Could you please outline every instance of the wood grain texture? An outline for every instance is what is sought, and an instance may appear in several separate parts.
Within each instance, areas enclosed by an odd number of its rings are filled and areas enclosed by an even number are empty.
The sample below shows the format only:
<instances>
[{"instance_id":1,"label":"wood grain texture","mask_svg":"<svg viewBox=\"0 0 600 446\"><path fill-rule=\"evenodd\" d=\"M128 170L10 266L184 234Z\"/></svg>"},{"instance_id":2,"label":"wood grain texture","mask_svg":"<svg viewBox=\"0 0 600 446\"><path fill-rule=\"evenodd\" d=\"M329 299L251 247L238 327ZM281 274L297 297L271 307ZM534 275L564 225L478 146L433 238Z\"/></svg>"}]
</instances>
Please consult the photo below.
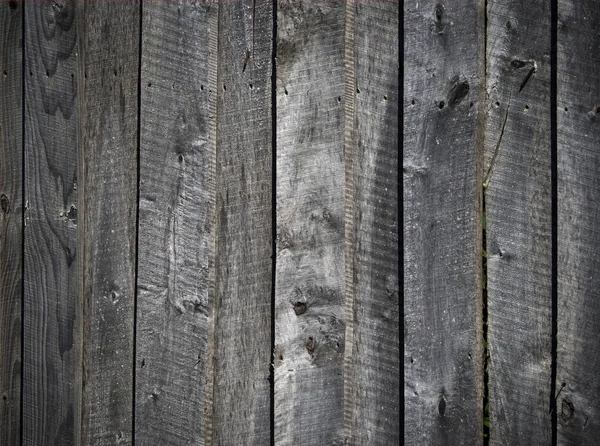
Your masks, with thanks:
<instances>
[{"instance_id":1,"label":"wood grain texture","mask_svg":"<svg viewBox=\"0 0 600 446\"><path fill-rule=\"evenodd\" d=\"M272 200L271 97L273 2L264 0L221 2L219 14L217 157L217 203L215 343L212 445L267 445L271 443L270 420L270 399L272 252Z\"/></svg>"},{"instance_id":2,"label":"wood grain texture","mask_svg":"<svg viewBox=\"0 0 600 446\"><path fill-rule=\"evenodd\" d=\"M27 205L24 248L24 321L23 445L57 444L66 445L74 444L74 394L75 360L74 337L75 303L78 293L76 250L77 215L76 134L76 49L75 2L55 3L46 1L25 3L25 149L25 198Z\"/></svg>"},{"instance_id":3,"label":"wood grain texture","mask_svg":"<svg viewBox=\"0 0 600 446\"><path fill-rule=\"evenodd\" d=\"M78 105L78 249L80 265L81 298L77 340L81 343L78 347L80 369L76 389L77 394L76 431L77 443L100 445L132 443L134 316L136 246L138 126L138 94L140 6L138 0L123 2L77 2L78 59L77 63Z\"/></svg>"},{"instance_id":4,"label":"wood grain texture","mask_svg":"<svg viewBox=\"0 0 600 446\"><path fill-rule=\"evenodd\" d=\"M485 154L484 173L486 212L488 320L490 444L550 444L552 436L551 416L549 412L552 363L552 222L550 112L550 55L551 33L550 3L545 0L517 3L507 0L487 1L487 77Z\"/></svg>"},{"instance_id":5,"label":"wood grain texture","mask_svg":"<svg viewBox=\"0 0 600 446\"><path fill-rule=\"evenodd\" d=\"M600 345L598 341L600 329L600 258L597 253L600 242L600 207L598 199L600 194L600 55L597 50L600 46L600 0L570 0L558 2L557 96L558 210L558 321L557 344L557 392L565 384L557 399L558 445L586 445L597 444L600 434L600 381L597 374L600 369Z\"/></svg>"},{"instance_id":6,"label":"wood grain texture","mask_svg":"<svg viewBox=\"0 0 600 446\"><path fill-rule=\"evenodd\" d=\"M207 375L210 371L207 359L207 344L212 324L214 279L210 277L214 262L214 241L215 139L213 134L215 114L214 86L210 86L211 66L216 64L216 48L210 48L211 35L216 35L218 5L213 2L147 2L143 5L142 40L139 250L136 350L136 389L135 428L136 444L203 444L206 423L205 398Z\"/></svg>"},{"instance_id":7,"label":"wood grain texture","mask_svg":"<svg viewBox=\"0 0 600 446\"><path fill-rule=\"evenodd\" d=\"M23 3L10 2L0 2L0 183L0 396L0 444L12 445L20 443L21 387L21 379L22 281L23 193L22 189L23 177L23 137L22 65Z\"/></svg>"},{"instance_id":8,"label":"wood grain texture","mask_svg":"<svg viewBox=\"0 0 600 446\"><path fill-rule=\"evenodd\" d=\"M345 328L344 315L344 182L343 132L344 126L344 1L308 2L279 1L277 7L277 176L277 245L275 313L275 443L281 445L322 445L343 444L343 364Z\"/></svg>"},{"instance_id":9,"label":"wood grain texture","mask_svg":"<svg viewBox=\"0 0 600 446\"><path fill-rule=\"evenodd\" d=\"M346 134L351 133L354 137L346 143L345 152L346 162L353 162L352 197L346 197L354 200L352 216L353 226L352 233L346 229L346 243L351 245L350 255L346 250L346 261L352 260L353 266L351 296L347 291L346 299L352 299L352 316L347 318L346 344L346 357L345 382L350 381L351 392L345 392L345 422L347 445L391 445L400 443L399 283L398 242L398 182L399 124L398 120L399 38L399 2L378 0L366 2L349 2L346 14L346 78L352 73L346 96ZM354 109L348 109L348 92L353 97ZM349 67L348 57L353 57L354 67ZM353 22L348 18L355 11Z\"/></svg>"},{"instance_id":10,"label":"wood grain texture","mask_svg":"<svg viewBox=\"0 0 600 446\"><path fill-rule=\"evenodd\" d=\"M483 23L483 3L474 0L441 3L436 0L416 1L404 1L404 135L403 174L404 206L404 317L405 443L414 445L433 444L482 444L483 388L481 294L481 162L484 62Z\"/></svg>"}]
</instances>

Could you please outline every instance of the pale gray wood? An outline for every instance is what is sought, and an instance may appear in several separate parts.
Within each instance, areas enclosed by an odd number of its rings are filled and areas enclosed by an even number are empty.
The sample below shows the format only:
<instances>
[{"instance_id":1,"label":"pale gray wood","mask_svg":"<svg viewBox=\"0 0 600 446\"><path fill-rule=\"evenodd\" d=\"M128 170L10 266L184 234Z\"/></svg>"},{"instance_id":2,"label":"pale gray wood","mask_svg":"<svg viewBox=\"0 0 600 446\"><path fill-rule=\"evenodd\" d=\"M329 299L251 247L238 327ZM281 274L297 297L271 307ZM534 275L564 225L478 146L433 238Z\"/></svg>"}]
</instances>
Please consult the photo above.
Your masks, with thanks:
<instances>
[{"instance_id":1,"label":"pale gray wood","mask_svg":"<svg viewBox=\"0 0 600 446\"><path fill-rule=\"evenodd\" d=\"M148 445L203 444L207 419L205 407L206 382L212 372L207 360L207 343L212 326L214 281L213 277L215 229L215 139L214 130L216 85L211 84L211 77L216 75L216 49L210 46L212 37L216 42L218 5L212 2L170 1L144 3L142 27L140 182L138 296L137 304L135 434L136 443Z\"/></svg>"},{"instance_id":2,"label":"pale gray wood","mask_svg":"<svg viewBox=\"0 0 600 446\"><path fill-rule=\"evenodd\" d=\"M403 162L404 224L404 394L405 401L404 442L411 445L483 444L482 424L483 398L481 276L481 183L484 58L484 19L483 2L472 0L442 3L432 0L404 1L404 147Z\"/></svg>"},{"instance_id":3,"label":"pale gray wood","mask_svg":"<svg viewBox=\"0 0 600 446\"><path fill-rule=\"evenodd\" d=\"M270 419L270 394L272 266L272 202L271 97L273 2L245 0L220 3L219 20L218 82L216 92L218 100L217 130L216 221L216 286L215 303L213 433L210 445L267 445L271 442Z\"/></svg>"},{"instance_id":4,"label":"pale gray wood","mask_svg":"<svg viewBox=\"0 0 600 446\"><path fill-rule=\"evenodd\" d=\"M22 188L23 156L22 61L23 3L12 2L0 2L0 181L0 444L5 445L20 444L21 388L21 347L22 313L21 309L22 287L22 238L23 192Z\"/></svg>"},{"instance_id":5,"label":"pale gray wood","mask_svg":"<svg viewBox=\"0 0 600 446\"><path fill-rule=\"evenodd\" d=\"M277 5L277 154L276 158L277 238L275 317L275 443L279 445L320 445L343 444L343 363L345 330L344 311L344 166L343 139L344 117L344 1L326 2L279 1Z\"/></svg>"},{"instance_id":6,"label":"pale gray wood","mask_svg":"<svg viewBox=\"0 0 600 446\"><path fill-rule=\"evenodd\" d=\"M557 112L558 174L558 309L556 392L565 384L557 399L558 445L596 445L600 436L600 382L598 378L600 367L600 257L598 253L600 245L600 124L600 40L600 0L567 0L558 2Z\"/></svg>"},{"instance_id":7,"label":"pale gray wood","mask_svg":"<svg viewBox=\"0 0 600 446\"><path fill-rule=\"evenodd\" d=\"M509 0L489 0L487 4L487 50L485 162L484 171L486 214L488 349L490 444L501 445L551 444L552 434L551 416L549 412L552 363L552 219L550 101L550 55L551 33L550 2L539 0L520 3Z\"/></svg>"},{"instance_id":8,"label":"pale gray wood","mask_svg":"<svg viewBox=\"0 0 600 446\"><path fill-rule=\"evenodd\" d=\"M140 5L137 0L120 2L77 2L78 57L77 61L78 109L78 238L77 243L80 265L80 306L77 310L78 326L78 363L76 393L76 443L86 445L128 444L132 443L134 316L136 245L138 126L138 90Z\"/></svg>"},{"instance_id":9,"label":"pale gray wood","mask_svg":"<svg viewBox=\"0 0 600 446\"><path fill-rule=\"evenodd\" d=\"M74 444L74 405L75 352L74 343L75 304L78 295L78 269L76 259L77 207L76 142L76 48L75 1L57 3L45 2L25 2L25 142L25 198L27 205L24 248L24 344L23 419L22 445L59 444L64 445Z\"/></svg>"},{"instance_id":10,"label":"pale gray wood","mask_svg":"<svg viewBox=\"0 0 600 446\"><path fill-rule=\"evenodd\" d=\"M347 1L346 18L346 40L345 151L346 165L351 164L351 170L346 172L346 199L353 210L346 217L346 261L351 263L352 269L345 279L352 282L346 293L347 307L352 313L347 314L345 388L345 422L347 445L391 445L400 443L399 282L398 210L399 94L399 3L385 0L366 2Z\"/></svg>"}]
</instances>

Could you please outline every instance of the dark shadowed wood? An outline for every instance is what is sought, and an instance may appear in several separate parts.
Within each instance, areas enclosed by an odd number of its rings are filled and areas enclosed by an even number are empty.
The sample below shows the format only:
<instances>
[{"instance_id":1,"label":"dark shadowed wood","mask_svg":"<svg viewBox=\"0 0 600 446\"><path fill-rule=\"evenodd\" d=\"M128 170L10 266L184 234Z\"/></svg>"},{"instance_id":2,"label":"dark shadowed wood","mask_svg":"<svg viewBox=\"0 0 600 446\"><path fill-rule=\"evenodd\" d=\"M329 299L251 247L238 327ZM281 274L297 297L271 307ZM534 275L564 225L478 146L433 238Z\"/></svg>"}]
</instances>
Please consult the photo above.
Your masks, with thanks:
<instances>
[{"instance_id":1,"label":"dark shadowed wood","mask_svg":"<svg viewBox=\"0 0 600 446\"><path fill-rule=\"evenodd\" d=\"M0 444L6 445L20 444L21 388L21 343L22 253L22 216L23 212L22 177L23 168L22 75L22 42L23 3L0 1L0 176Z\"/></svg>"},{"instance_id":2,"label":"dark shadowed wood","mask_svg":"<svg viewBox=\"0 0 600 446\"><path fill-rule=\"evenodd\" d=\"M482 132L481 126L484 70L483 37L483 2L472 0L440 3L436 0L404 1L404 136L403 173L404 207L404 338L405 443L413 445L434 444L482 444L482 428L483 396L481 290L481 177L480 173Z\"/></svg>"},{"instance_id":3,"label":"dark shadowed wood","mask_svg":"<svg viewBox=\"0 0 600 446\"><path fill-rule=\"evenodd\" d=\"M539 0L522 3L505 0L487 1L487 65L486 128L484 174L486 209L487 289L488 326L490 443L500 445L551 444L552 429L549 411L552 353L552 247L550 109L550 2Z\"/></svg>"},{"instance_id":4,"label":"dark shadowed wood","mask_svg":"<svg viewBox=\"0 0 600 446\"><path fill-rule=\"evenodd\" d=\"M344 313L344 167L343 140L344 116L344 1L303 2L279 1L278 5L277 68L277 227L275 377L275 443L281 445L322 445L343 444L343 363L345 330Z\"/></svg>"},{"instance_id":5,"label":"dark shadowed wood","mask_svg":"<svg viewBox=\"0 0 600 446\"><path fill-rule=\"evenodd\" d=\"M600 437L600 381L598 372L600 368L600 257L597 252L600 245L600 58L600 0L568 0L558 2L557 112L558 124L558 276L557 393L565 385L557 399L558 445L580 445L597 444Z\"/></svg>"},{"instance_id":6,"label":"dark shadowed wood","mask_svg":"<svg viewBox=\"0 0 600 446\"><path fill-rule=\"evenodd\" d=\"M272 214L271 85L272 28L273 24L272 2L264 0L227 1L220 4L218 69L217 176L216 207L217 214L215 319L213 426L212 445L269 445L270 435L271 295Z\"/></svg>"},{"instance_id":7,"label":"dark shadowed wood","mask_svg":"<svg viewBox=\"0 0 600 446\"><path fill-rule=\"evenodd\" d=\"M100 445L132 443L133 363L137 193L137 155L139 40L140 6L137 0L125 1L77 2L78 59L77 63L78 105L78 257L80 264L81 280L78 334L80 367L77 385L76 435L78 443Z\"/></svg>"},{"instance_id":8,"label":"dark shadowed wood","mask_svg":"<svg viewBox=\"0 0 600 446\"><path fill-rule=\"evenodd\" d=\"M135 429L136 443L148 445L161 444L203 444L206 424L205 399L207 375L210 371L207 360L207 341L211 330L214 248L215 139L214 134L215 94L209 78L216 75L216 49L210 46L212 37L216 42L218 6L210 2L161 2L144 3L142 29L140 187L138 293L136 344L136 388Z\"/></svg>"},{"instance_id":9,"label":"dark shadowed wood","mask_svg":"<svg viewBox=\"0 0 600 446\"><path fill-rule=\"evenodd\" d=\"M66 445L74 444L74 405L75 352L74 343L75 301L78 295L76 252L77 203L76 148L76 63L75 2L55 3L46 1L25 3L25 149L25 197L27 208L25 231L24 273L24 326L23 445L55 444Z\"/></svg>"},{"instance_id":10,"label":"dark shadowed wood","mask_svg":"<svg viewBox=\"0 0 600 446\"><path fill-rule=\"evenodd\" d=\"M345 298L351 299L351 316L347 314L345 388L345 426L348 445L391 445L400 443L400 406L398 248L398 154L399 131L398 114L399 69L398 48L399 2L379 0L365 2L348 2L346 13L346 84L345 149L346 163L353 162L351 178L346 178L346 200L353 200L352 222L352 230L346 229L346 246L350 245L350 251L346 251L346 262L352 261L354 270L348 279L354 281Z\"/></svg>"}]
</instances>

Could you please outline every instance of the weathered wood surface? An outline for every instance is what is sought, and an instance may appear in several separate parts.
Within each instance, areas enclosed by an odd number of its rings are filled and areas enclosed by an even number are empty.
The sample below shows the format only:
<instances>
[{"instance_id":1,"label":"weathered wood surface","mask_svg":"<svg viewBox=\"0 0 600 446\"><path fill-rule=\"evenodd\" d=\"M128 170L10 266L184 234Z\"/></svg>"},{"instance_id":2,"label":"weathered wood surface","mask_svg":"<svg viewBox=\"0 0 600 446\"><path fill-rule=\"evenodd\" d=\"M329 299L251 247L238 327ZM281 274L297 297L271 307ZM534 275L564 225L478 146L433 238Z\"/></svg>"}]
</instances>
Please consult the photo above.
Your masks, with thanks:
<instances>
[{"instance_id":1,"label":"weathered wood surface","mask_svg":"<svg viewBox=\"0 0 600 446\"><path fill-rule=\"evenodd\" d=\"M568 0L558 2L557 94L558 212L558 312L556 392L565 384L557 399L557 433L559 445L597 444L600 434L600 383L598 372L600 368L600 275L600 257L597 250L600 245L600 203L600 55L598 51L600 44L600 0Z\"/></svg>"},{"instance_id":2,"label":"weathered wood surface","mask_svg":"<svg viewBox=\"0 0 600 446\"><path fill-rule=\"evenodd\" d=\"M354 265L348 278L352 283L346 294L351 312L347 319L345 386L349 387L344 399L346 438L349 445L391 445L400 443L399 284L398 208L399 98L399 2L379 0L366 2L348 2L346 12L346 42L345 151L346 163L352 163L351 178L346 174L346 200L351 200L352 213L345 217L352 219L351 230L346 225L346 261Z\"/></svg>"},{"instance_id":3,"label":"weathered wood surface","mask_svg":"<svg viewBox=\"0 0 600 446\"><path fill-rule=\"evenodd\" d=\"M214 351L213 434L208 444L221 445L267 445L271 442L270 394L272 266L272 174L271 90L273 22L273 2L261 0L221 2L219 9L218 83L216 87L218 113L216 199L216 294Z\"/></svg>"},{"instance_id":4,"label":"weathered wood surface","mask_svg":"<svg viewBox=\"0 0 600 446\"><path fill-rule=\"evenodd\" d=\"M486 212L488 350L490 444L551 444L552 426L549 411L552 363L552 213L550 115L550 55L551 33L550 3L544 0L517 3L507 0L487 1L487 79L484 177Z\"/></svg>"},{"instance_id":5,"label":"weathered wood surface","mask_svg":"<svg viewBox=\"0 0 600 446\"><path fill-rule=\"evenodd\" d=\"M22 288L22 261L23 169L22 160L23 156L22 45L23 4L15 2L0 2L0 183L0 396L0 444L16 444L20 443L21 389L21 348L22 312L21 308Z\"/></svg>"},{"instance_id":6,"label":"weathered wood surface","mask_svg":"<svg viewBox=\"0 0 600 446\"><path fill-rule=\"evenodd\" d=\"M46 2L25 2L25 141L25 200L27 205L24 240L24 340L23 421L22 445L58 444L65 445L74 444L74 384L76 363L74 341L75 304L78 294L76 251L77 208L76 141L76 64L75 1L62 4Z\"/></svg>"},{"instance_id":7,"label":"weathered wood surface","mask_svg":"<svg viewBox=\"0 0 600 446\"><path fill-rule=\"evenodd\" d=\"M408 444L481 444L483 440L482 425L483 399L481 277L481 220L480 216L482 120L484 65L484 19L483 2L473 0L442 3L432 0L404 1L404 135L403 176L404 202L404 361L405 398L404 441Z\"/></svg>"},{"instance_id":8,"label":"weathered wood surface","mask_svg":"<svg viewBox=\"0 0 600 446\"><path fill-rule=\"evenodd\" d=\"M78 86L77 114L78 136L78 259L80 263L80 307L77 311L81 319L77 333L79 367L76 388L76 443L100 445L132 443L135 272L136 260L136 246L138 126L138 91L140 6L137 0L123 2L77 2L78 68L76 77Z\"/></svg>"},{"instance_id":9,"label":"weathered wood surface","mask_svg":"<svg viewBox=\"0 0 600 446\"><path fill-rule=\"evenodd\" d=\"M343 140L344 112L344 1L318 2L279 1L277 5L277 121L276 192L277 244L275 314L275 390L275 443L281 445L306 445L341 444L343 440L343 396L344 314L344 167Z\"/></svg>"},{"instance_id":10,"label":"weathered wood surface","mask_svg":"<svg viewBox=\"0 0 600 446\"><path fill-rule=\"evenodd\" d=\"M212 327L214 276L215 129L216 47L211 47L211 41L216 41L218 4L208 2L161 2L144 3L142 26L141 106L139 245L136 358L135 440L141 444L203 444L208 415L205 406L206 385L211 373L207 360L207 344Z\"/></svg>"}]
</instances>

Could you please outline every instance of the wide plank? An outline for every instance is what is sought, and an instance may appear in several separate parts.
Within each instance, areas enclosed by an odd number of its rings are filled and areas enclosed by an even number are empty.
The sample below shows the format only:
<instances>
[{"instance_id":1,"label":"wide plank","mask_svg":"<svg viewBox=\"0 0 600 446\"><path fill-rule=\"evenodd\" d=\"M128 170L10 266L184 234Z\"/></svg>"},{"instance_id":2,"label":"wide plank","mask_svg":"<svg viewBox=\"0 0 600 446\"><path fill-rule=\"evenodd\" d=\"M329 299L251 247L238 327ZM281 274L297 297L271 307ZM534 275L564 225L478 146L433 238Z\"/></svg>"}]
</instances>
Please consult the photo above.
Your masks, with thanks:
<instances>
[{"instance_id":1,"label":"wide plank","mask_svg":"<svg viewBox=\"0 0 600 446\"><path fill-rule=\"evenodd\" d=\"M406 444L482 444L483 384L481 278L481 182L484 57L484 19L483 2L472 0L441 3L436 0L412 0L404 2L404 121L403 162L404 234L404 440Z\"/></svg>"}]
</instances>

